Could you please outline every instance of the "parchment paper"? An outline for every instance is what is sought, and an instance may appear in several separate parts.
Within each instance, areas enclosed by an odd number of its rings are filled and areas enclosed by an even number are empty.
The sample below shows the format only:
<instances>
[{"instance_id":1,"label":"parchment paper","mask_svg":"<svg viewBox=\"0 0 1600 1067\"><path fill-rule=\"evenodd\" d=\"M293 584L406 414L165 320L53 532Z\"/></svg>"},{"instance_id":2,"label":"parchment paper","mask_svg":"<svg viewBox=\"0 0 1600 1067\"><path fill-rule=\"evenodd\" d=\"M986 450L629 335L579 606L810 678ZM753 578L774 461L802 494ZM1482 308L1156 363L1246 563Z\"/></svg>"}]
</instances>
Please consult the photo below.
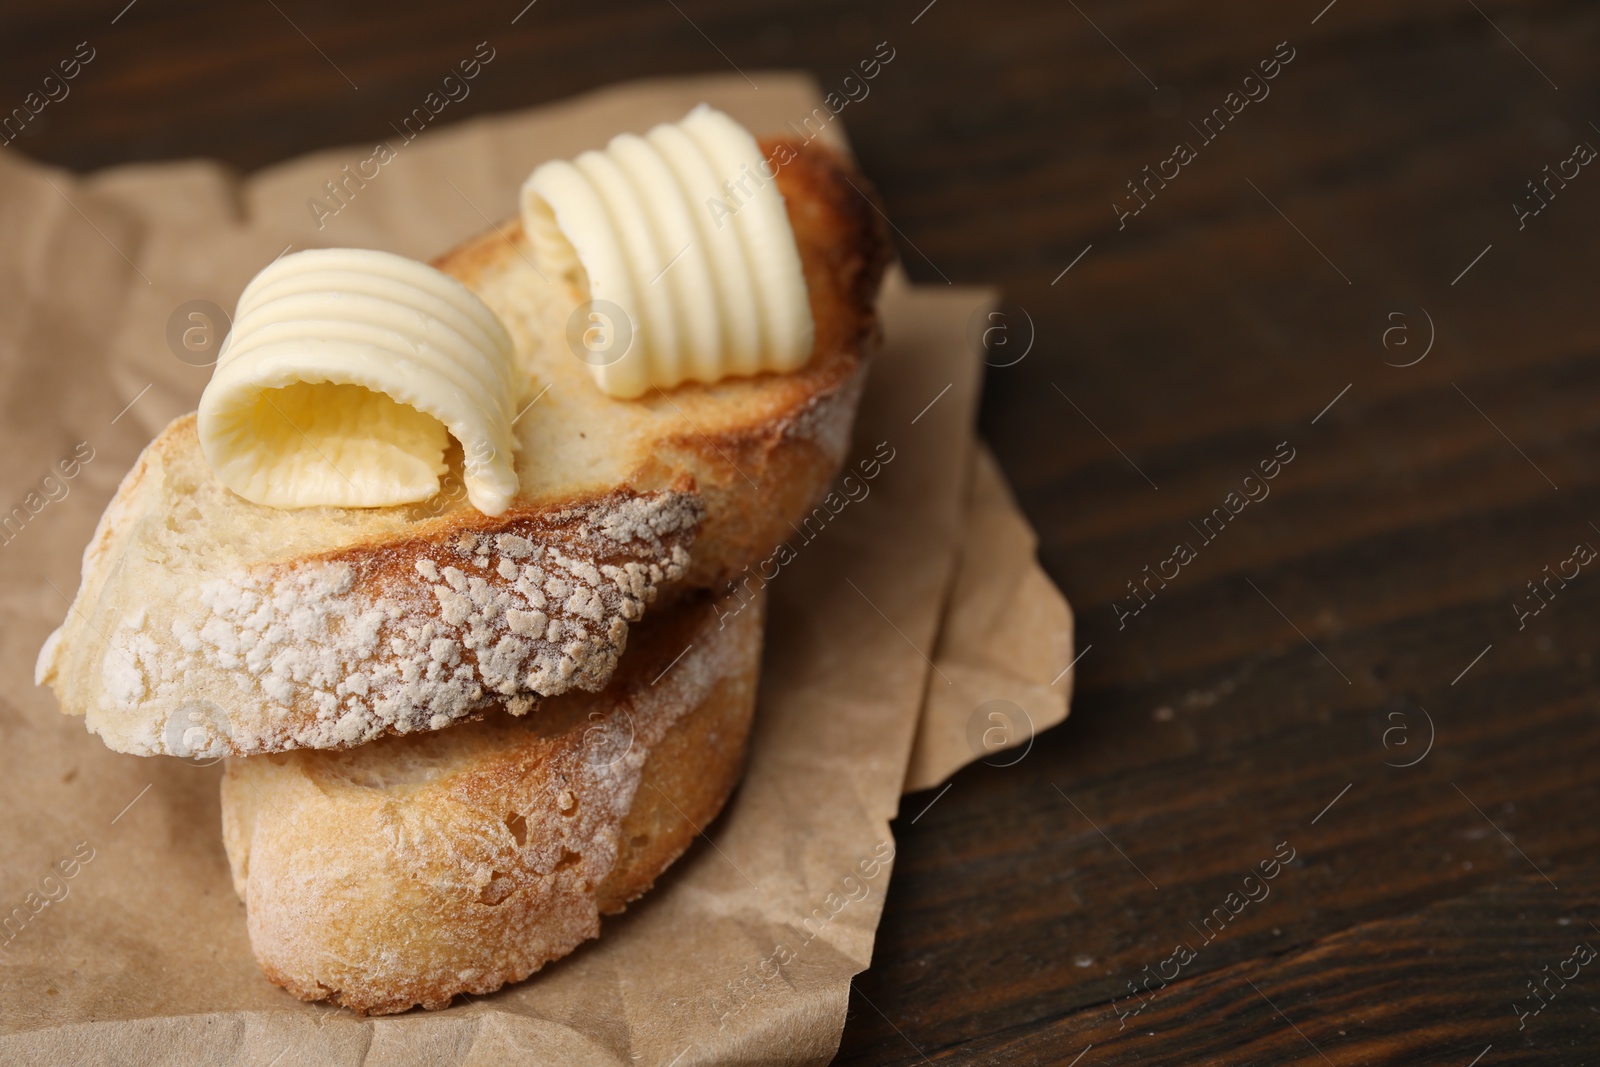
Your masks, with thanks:
<instances>
[{"instance_id":1,"label":"parchment paper","mask_svg":"<svg viewBox=\"0 0 1600 1067\"><path fill-rule=\"evenodd\" d=\"M466 122L407 142L321 229L307 202L374 150L370 144L314 154L242 180L206 162L123 167L81 179L0 152L0 446L0 515L0 1061L11 1063L603 1064L822 1063L834 1054L854 974L866 968L893 861L890 832L920 718L923 732L909 782L927 785L977 755L965 738L974 703L1000 696L1024 704L1037 729L1064 715L1067 680L1042 686L1069 661L1070 614L1033 564L1031 537L988 459L975 460L971 429L980 365L967 344L967 320L993 302L991 291L957 287L914 289L892 274L882 301L889 343L871 377L856 436L859 456L886 442L895 452L864 499L849 505L773 584L761 697L746 779L725 813L651 892L593 942L524 983L438 1011L371 1020L292 999L259 976L220 842L216 767L112 754L30 681L37 648L67 609L92 526L139 450L169 418L193 408L210 371L176 356L166 337L175 308L203 299L230 310L245 281L285 248L359 244L426 258L515 211L515 190L531 167L713 102L761 133L812 113L818 89L801 76L759 73L759 93L736 76L632 84L543 109ZM982 611L1011 620L997 629L968 625Z\"/></svg>"}]
</instances>

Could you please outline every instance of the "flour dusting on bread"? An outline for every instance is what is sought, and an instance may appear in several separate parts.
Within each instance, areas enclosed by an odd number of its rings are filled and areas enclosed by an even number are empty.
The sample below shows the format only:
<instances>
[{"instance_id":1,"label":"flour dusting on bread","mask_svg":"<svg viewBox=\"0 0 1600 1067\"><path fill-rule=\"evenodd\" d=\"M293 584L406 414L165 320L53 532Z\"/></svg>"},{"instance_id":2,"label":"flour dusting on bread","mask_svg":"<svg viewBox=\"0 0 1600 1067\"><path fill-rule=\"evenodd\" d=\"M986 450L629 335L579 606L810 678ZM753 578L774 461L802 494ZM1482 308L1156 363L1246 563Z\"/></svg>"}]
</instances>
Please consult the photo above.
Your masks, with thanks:
<instances>
[{"instance_id":1,"label":"flour dusting on bread","mask_svg":"<svg viewBox=\"0 0 1600 1067\"><path fill-rule=\"evenodd\" d=\"M194 610L174 616L169 631L181 654L173 658L148 634L148 612L141 607L118 623L102 659L102 683L115 711L131 712L150 701L170 707L163 726L126 740L144 750L183 756L239 755L288 747L336 748L357 745L387 733L436 730L480 710L492 699L602 688L625 647L629 623L639 620L660 586L682 578L700 506L696 497L670 492L646 495L616 494L600 502L522 519L483 534L468 530L397 553L359 554L241 570L200 584ZM184 692L227 693L227 700L184 700ZM92 708L90 726L106 730Z\"/></svg>"}]
</instances>

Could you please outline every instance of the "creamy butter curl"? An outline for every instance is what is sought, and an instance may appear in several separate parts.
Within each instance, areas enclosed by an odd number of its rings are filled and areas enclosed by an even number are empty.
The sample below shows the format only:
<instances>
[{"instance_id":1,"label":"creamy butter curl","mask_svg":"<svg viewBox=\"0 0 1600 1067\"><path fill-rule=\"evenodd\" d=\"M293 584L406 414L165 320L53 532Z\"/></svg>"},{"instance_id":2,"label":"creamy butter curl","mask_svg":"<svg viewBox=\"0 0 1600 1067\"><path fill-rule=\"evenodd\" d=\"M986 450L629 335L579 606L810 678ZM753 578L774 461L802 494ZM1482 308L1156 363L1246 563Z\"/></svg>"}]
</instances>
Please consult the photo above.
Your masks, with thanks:
<instances>
[{"instance_id":1,"label":"creamy butter curl","mask_svg":"<svg viewBox=\"0 0 1600 1067\"><path fill-rule=\"evenodd\" d=\"M604 151L586 151L571 161L553 161L537 167L521 189L522 222L539 261L574 284L582 300L613 304L627 316L631 342L618 359L589 360L594 381L609 395L630 398L687 381L714 382L727 377L796 370L811 357L814 329L799 252L782 197L754 137L730 117L702 104L677 123L659 125L643 136L624 134L612 139Z\"/></svg>"},{"instance_id":2,"label":"creamy butter curl","mask_svg":"<svg viewBox=\"0 0 1600 1067\"><path fill-rule=\"evenodd\" d=\"M472 505L490 516L504 511L518 490L512 429L517 391L512 342L500 319L463 284L425 264L391 253L357 249L323 249L283 256L257 274L240 296L231 332L198 408L198 433L205 458L224 485L249 501L275 507L376 507L423 501L438 492L450 436L462 445L465 489Z\"/></svg>"}]
</instances>

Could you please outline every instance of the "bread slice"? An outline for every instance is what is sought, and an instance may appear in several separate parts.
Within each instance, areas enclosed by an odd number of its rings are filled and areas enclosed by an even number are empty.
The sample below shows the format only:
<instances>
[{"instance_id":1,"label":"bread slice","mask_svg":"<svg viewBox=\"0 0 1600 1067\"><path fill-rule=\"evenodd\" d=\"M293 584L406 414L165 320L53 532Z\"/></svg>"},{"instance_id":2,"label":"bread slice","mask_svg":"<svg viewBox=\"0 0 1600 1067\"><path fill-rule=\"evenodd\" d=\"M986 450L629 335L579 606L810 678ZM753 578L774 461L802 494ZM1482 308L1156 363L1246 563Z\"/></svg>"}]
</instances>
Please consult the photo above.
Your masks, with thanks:
<instances>
[{"instance_id":1,"label":"bread slice","mask_svg":"<svg viewBox=\"0 0 1600 1067\"><path fill-rule=\"evenodd\" d=\"M508 512L490 519L464 503L456 463L449 492L421 505L373 509L275 509L251 504L222 487L201 457L193 416L177 419L145 451L123 482L84 554L82 582L67 619L41 651L36 679L54 687L63 712L82 715L111 748L129 753L211 756L358 745L381 735L438 729L501 702L524 712L537 696L601 688L615 669L630 625L664 587L708 588L764 556L823 492L844 458L869 350L879 338L873 303L889 251L880 220L841 158L816 144L761 147L789 160L776 175L798 242L816 326L814 355L798 372L683 386L629 402L599 392L565 339L574 293L542 278L516 223L490 229L435 262L470 286L506 321L527 376L529 404L517 422L520 495Z\"/></svg>"},{"instance_id":2,"label":"bread slice","mask_svg":"<svg viewBox=\"0 0 1600 1067\"><path fill-rule=\"evenodd\" d=\"M618 912L647 889L719 812L741 774L759 671L763 607L759 599L723 623L710 594L690 595L637 627L634 647L603 693L575 692L549 700L532 716L495 715L447 730L382 740L347 751L304 751L229 759L222 785L223 832L236 890L247 905L249 936L260 967L270 980L305 1000L329 1000L366 1015L445 1006L458 993L484 994L524 977L600 933L600 915Z\"/></svg>"}]
</instances>

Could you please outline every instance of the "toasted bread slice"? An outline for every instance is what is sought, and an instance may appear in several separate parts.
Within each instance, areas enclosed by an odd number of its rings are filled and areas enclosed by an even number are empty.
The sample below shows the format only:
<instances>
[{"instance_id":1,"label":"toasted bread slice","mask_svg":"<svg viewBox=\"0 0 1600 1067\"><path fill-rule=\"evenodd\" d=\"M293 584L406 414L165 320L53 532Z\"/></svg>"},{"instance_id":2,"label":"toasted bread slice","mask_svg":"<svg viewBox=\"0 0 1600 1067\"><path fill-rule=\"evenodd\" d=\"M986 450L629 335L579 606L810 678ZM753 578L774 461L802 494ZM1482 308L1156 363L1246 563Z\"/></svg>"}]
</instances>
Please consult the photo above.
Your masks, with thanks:
<instances>
[{"instance_id":1,"label":"toasted bread slice","mask_svg":"<svg viewBox=\"0 0 1600 1067\"><path fill-rule=\"evenodd\" d=\"M501 702L524 712L537 696L601 688L614 670L631 624L663 588L708 588L762 557L821 495L844 458L869 348L879 339L873 303L888 253L880 222L840 157L816 145L795 145L777 176L800 250L817 332L813 356L798 372L683 386L632 402L600 393L566 340L574 293L542 277L516 224L493 228L435 262L471 287L502 317L513 335L531 399L517 423L520 495L508 512L490 519L464 503L457 466L448 492L422 505L373 509L277 509L251 504L220 485L201 456L193 416L177 419L147 448L112 500L84 556L82 583L66 620L40 653L37 679L54 687L63 712L82 715L111 748L129 753L211 756L358 745L383 735L438 729Z\"/></svg>"},{"instance_id":2,"label":"toasted bread slice","mask_svg":"<svg viewBox=\"0 0 1600 1067\"><path fill-rule=\"evenodd\" d=\"M689 595L637 627L634 647L603 693L575 692L546 701L534 716L493 715L449 730L381 740L347 751L305 751L229 759L222 787L223 832L236 890L247 905L249 936L268 979L306 1000L330 1000L366 1015L445 1006L458 993L485 994L526 976L599 933L599 915L614 913L648 889L722 807L740 776L757 686L764 607L758 598L723 624L710 594Z\"/></svg>"}]
</instances>

